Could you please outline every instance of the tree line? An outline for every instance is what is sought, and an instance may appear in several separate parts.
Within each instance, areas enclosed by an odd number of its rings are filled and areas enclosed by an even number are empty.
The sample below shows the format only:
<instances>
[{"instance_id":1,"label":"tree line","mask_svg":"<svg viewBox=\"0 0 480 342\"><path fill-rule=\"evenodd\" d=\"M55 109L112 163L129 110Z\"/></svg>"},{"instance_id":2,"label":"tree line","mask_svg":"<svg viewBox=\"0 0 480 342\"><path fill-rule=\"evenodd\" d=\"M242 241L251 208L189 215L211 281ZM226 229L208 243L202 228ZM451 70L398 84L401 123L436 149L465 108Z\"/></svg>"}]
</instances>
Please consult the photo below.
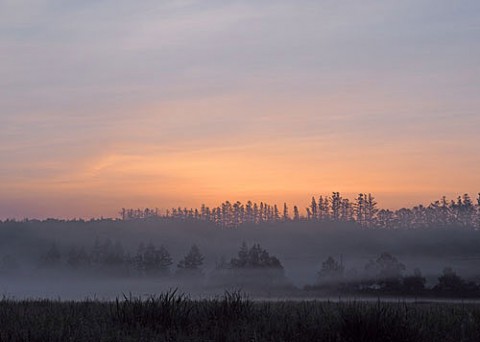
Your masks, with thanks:
<instances>
[{"instance_id":1,"label":"tree line","mask_svg":"<svg viewBox=\"0 0 480 342\"><path fill-rule=\"evenodd\" d=\"M40 258L39 267L46 269L55 269L64 266L77 271L89 271L93 270L101 273L125 275L129 274L139 276L164 276L172 273L173 259L167 249L162 245L157 247L151 242L147 244L141 243L138 247L136 252L132 255L125 250L120 242L113 243L109 238L102 241L97 239L89 252L83 247L72 247L63 254L54 242L50 247ZM188 252L176 265L176 274L182 274L186 273L191 274L201 273L204 259L197 245L193 244Z\"/></svg>"},{"instance_id":2,"label":"tree line","mask_svg":"<svg viewBox=\"0 0 480 342\"><path fill-rule=\"evenodd\" d=\"M420 204L411 208L403 208L396 210L383 209L379 208L373 195L360 193L353 201L344 197L338 192L334 192L329 196L312 197L310 204L302 213L296 205L292 211L285 202L282 208L262 202L256 203L250 201L246 203L226 201L219 206L213 208L203 205L199 208L174 208L167 210L162 214L158 209L121 209L120 214L121 220L160 219L179 221L199 221L211 223L226 228L237 227L246 224L258 224L296 221L319 222L343 222L356 224L361 227L368 228L400 229L442 227L450 227L455 226L476 229L480 228L480 192L475 203L468 194L458 196L456 200L449 200L444 196L439 200L433 202L426 206Z\"/></svg>"},{"instance_id":3,"label":"tree line","mask_svg":"<svg viewBox=\"0 0 480 342\"><path fill-rule=\"evenodd\" d=\"M121 244L117 242L113 243L108 239L101 241L97 239L91 249L72 247L68 249L61 249L54 243L40 256L39 265L40 269L58 271L69 269L74 272L100 274L107 276L124 276L140 278L161 278L190 276L207 281L207 286L219 287L238 286L251 289L265 289L274 288L286 290L295 290L295 288L285 275L283 266L280 260L256 243L250 246L243 242L235 256L218 260L214 268L205 273L204 257L197 245L192 245L186 254L176 263L167 249L162 245L156 246L152 243L140 243L136 251L132 254L124 250ZM304 286L307 291L319 291L334 294L381 294L427 296L480 297L480 285L478 281L466 280L461 277L450 267L445 267L442 274L438 276L436 284L428 286L426 279L418 268L407 274L405 265L390 253L384 251L377 258L369 260L360 272L355 268L347 270L342 258L338 260L330 256L323 261L317 275L316 284ZM14 258L5 256L0 261L0 274L15 274L20 266Z\"/></svg>"},{"instance_id":4,"label":"tree line","mask_svg":"<svg viewBox=\"0 0 480 342\"><path fill-rule=\"evenodd\" d=\"M165 246L161 245L157 247L151 241L147 244L141 242L133 255L126 251L120 242L113 243L109 238L103 241L97 239L89 252L83 247L72 247L62 252L55 242L40 256L39 267L45 269L56 269L67 267L76 271L92 270L107 274L115 273L122 274L128 274L136 276L165 276L173 273L180 274L184 273L201 275L203 272L204 258L198 246L193 244L186 255L177 263L175 272L171 269L174 264L172 256ZM222 258L217 262L215 269L221 273L227 271L246 270L258 270L262 271L276 270L283 274L283 267L279 259L268 252L257 243L250 246L243 242L236 257L233 257L229 260Z\"/></svg>"},{"instance_id":5,"label":"tree line","mask_svg":"<svg viewBox=\"0 0 480 342\"><path fill-rule=\"evenodd\" d=\"M419 268L415 268L411 274L405 274L406 266L391 254L387 252L383 252L375 259L370 260L364 267L363 273L359 273L355 270L346 271L342 260L339 261L330 256L321 264L321 269L318 273L317 284L312 286L306 286L305 289L310 290L321 290L329 292L349 294L350 293L379 294L385 294L425 296L479 297L480 295L480 283L473 281L468 281L459 276L451 267L445 267L442 272L438 277L436 283L427 287L427 280L422 274Z\"/></svg>"}]
</instances>

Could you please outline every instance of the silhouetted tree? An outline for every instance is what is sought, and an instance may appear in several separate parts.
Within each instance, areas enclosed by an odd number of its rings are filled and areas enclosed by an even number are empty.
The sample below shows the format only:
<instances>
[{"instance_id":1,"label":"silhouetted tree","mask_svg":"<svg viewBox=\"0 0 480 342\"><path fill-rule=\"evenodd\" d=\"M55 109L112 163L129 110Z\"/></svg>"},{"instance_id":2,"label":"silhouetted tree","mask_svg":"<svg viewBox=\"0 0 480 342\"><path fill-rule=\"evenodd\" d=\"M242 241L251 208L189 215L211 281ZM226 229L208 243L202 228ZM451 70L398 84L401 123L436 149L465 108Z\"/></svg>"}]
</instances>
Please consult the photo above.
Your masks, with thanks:
<instances>
[{"instance_id":1,"label":"silhouetted tree","mask_svg":"<svg viewBox=\"0 0 480 342\"><path fill-rule=\"evenodd\" d=\"M191 248L187 255L179 262L177 266L180 272L183 273L188 272L197 273L201 272L201 267L203 263L204 258L200 252L199 248L194 244Z\"/></svg>"},{"instance_id":2,"label":"silhouetted tree","mask_svg":"<svg viewBox=\"0 0 480 342\"><path fill-rule=\"evenodd\" d=\"M284 204L283 213L282 217L283 221L287 221L289 220L289 216L287 204L285 202Z\"/></svg>"},{"instance_id":3,"label":"silhouetted tree","mask_svg":"<svg viewBox=\"0 0 480 342\"><path fill-rule=\"evenodd\" d=\"M356 199L356 203L355 207L356 213L356 222L362 226L365 226L365 203L364 194L360 193Z\"/></svg>"},{"instance_id":4,"label":"silhouetted tree","mask_svg":"<svg viewBox=\"0 0 480 342\"><path fill-rule=\"evenodd\" d=\"M248 201L246 205L245 212L245 221L250 224L255 223L255 220L253 210L253 205L251 201Z\"/></svg>"},{"instance_id":5,"label":"silhouetted tree","mask_svg":"<svg viewBox=\"0 0 480 342\"><path fill-rule=\"evenodd\" d=\"M455 273L451 267L447 267L443 269L443 273L438 279L438 284L434 288L435 291L441 292L458 293L462 293L465 287L465 281Z\"/></svg>"},{"instance_id":6,"label":"silhouetted tree","mask_svg":"<svg viewBox=\"0 0 480 342\"><path fill-rule=\"evenodd\" d=\"M405 276L403 280L403 288L405 292L413 294L418 294L422 293L425 289L426 279L422 276L421 272L417 267L412 275Z\"/></svg>"},{"instance_id":7,"label":"silhouetted tree","mask_svg":"<svg viewBox=\"0 0 480 342\"><path fill-rule=\"evenodd\" d=\"M316 197L312 197L311 202L310 210L308 211L309 215L309 219L316 220L318 219L317 210L317 204L315 198Z\"/></svg>"},{"instance_id":8,"label":"silhouetted tree","mask_svg":"<svg viewBox=\"0 0 480 342\"><path fill-rule=\"evenodd\" d=\"M254 244L250 249L244 241L238 253L238 258L232 258L230 263L233 268L283 268L279 260L276 257L268 255L270 254L258 244Z\"/></svg>"},{"instance_id":9,"label":"silhouetted tree","mask_svg":"<svg viewBox=\"0 0 480 342\"><path fill-rule=\"evenodd\" d=\"M307 207L306 210L307 215L307 219L308 221L312 220L312 217L311 208Z\"/></svg>"},{"instance_id":10,"label":"silhouetted tree","mask_svg":"<svg viewBox=\"0 0 480 342\"><path fill-rule=\"evenodd\" d=\"M254 203L253 210L253 218L254 218L253 220L255 224L261 223L260 222L258 204L256 203Z\"/></svg>"},{"instance_id":11,"label":"silhouetted tree","mask_svg":"<svg viewBox=\"0 0 480 342\"><path fill-rule=\"evenodd\" d=\"M280 216L279 211L277 205L274 205L273 210L273 221L276 222L280 220Z\"/></svg>"},{"instance_id":12,"label":"silhouetted tree","mask_svg":"<svg viewBox=\"0 0 480 342\"><path fill-rule=\"evenodd\" d=\"M248 255L249 257L248 248L248 244L247 246L246 242L243 242L238 253L238 260L237 258L234 262L232 259L232 264L235 263L237 267L246 267L246 266L248 263Z\"/></svg>"},{"instance_id":13,"label":"silhouetted tree","mask_svg":"<svg viewBox=\"0 0 480 342\"><path fill-rule=\"evenodd\" d=\"M365 267L366 271L370 273L375 275L377 282L384 288L391 289L395 289L399 287L402 279L402 274L405 270L405 265L401 263L393 256L390 253L384 252L374 261L370 261Z\"/></svg>"},{"instance_id":14,"label":"silhouetted tree","mask_svg":"<svg viewBox=\"0 0 480 342\"><path fill-rule=\"evenodd\" d=\"M157 249L155 251L156 268L160 273L165 274L169 273L170 269L170 267L173 263L173 261L167 249L162 245Z\"/></svg>"},{"instance_id":15,"label":"silhouetted tree","mask_svg":"<svg viewBox=\"0 0 480 342\"><path fill-rule=\"evenodd\" d=\"M394 214L392 211L383 209L378 212L377 217L377 223L378 227L386 229L393 228L395 221Z\"/></svg>"},{"instance_id":16,"label":"silhouetted tree","mask_svg":"<svg viewBox=\"0 0 480 342\"><path fill-rule=\"evenodd\" d=\"M163 245L158 248L155 247L153 243L149 243L146 247L142 242L138 248L135 256L133 260L135 269L143 274L150 275L167 275L170 271L170 267L173 262L171 257L167 249Z\"/></svg>"},{"instance_id":17,"label":"silhouetted tree","mask_svg":"<svg viewBox=\"0 0 480 342\"><path fill-rule=\"evenodd\" d=\"M341 204L341 214L340 218L342 221L349 222L354 220L354 211L349 199L344 198L346 199L342 199Z\"/></svg>"},{"instance_id":18,"label":"silhouetted tree","mask_svg":"<svg viewBox=\"0 0 480 342\"><path fill-rule=\"evenodd\" d=\"M369 193L368 195L364 197L364 202L365 214L364 212L365 225L371 227L375 226L375 223L376 215L378 211L377 206L376 208L377 203L372 195Z\"/></svg>"},{"instance_id":19,"label":"silhouetted tree","mask_svg":"<svg viewBox=\"0 0 480 342\"><path fill-rule=\"evenodd\" d=\"M406 208L402 208L398 210L395 213L397 224L396 228L398 228L409 229L414 227L414 214L412 210Z\"/></svg>"},{"instance_id":20,"label":"silhouetted tree","mask_svg":"<svg viewBox=\"0 0 480 342\"><path fill-rule=\"evenodd\" d=\"M340 214L342 199L339 192L333 192L331 198L330 202L331 202L332 215L332 219L335 221L339 221L340 217Z\"/></svg>"},{"instance_id":21,"label":"silhouetted tree","mask_svg":"<svg viewBox=\"0 0 480 342\"><path fill-rule=\"evenodd\" d=\"M330 209L328 197L323 198L325 197L320 196L319 198L318 205L319 219L321 220L325 220L329 219L330 215L329 214L329 207Z\"/></svg>"},{"instance_id":22,"label":"silhouetted tree","mask_svg":"<svg viewBox=\"0 0 480 342\"><path fill-rule=\"evenodd\" d=\"M297 206L294 206L294 220L296 221L300 220L300 218L299 211Z\"/></svg>"},{"instance_id":23,"label":"silhouetted tree","mask_svg":"<svg viewBox=\"0 0 480 342\"><path fill-rule=\"evenodd\" d=\"M340 279L343 275L344 271L344 267L342 263L343 262L337 262L333 257L329 256L322 264L321 271L320 269L319 276L320 280L336 280Z\"/></svg>"},{"instance_id":24,"label":"silhouetted tree","mask_svg":"<svg viewBox=\"0 0 480 342\"><path fill-rule=\"evenodd\" d=\"M471 227L474 221L475 211L475 209L472 201L469 195L465 193L462 197L458 197L457 204L457 217L460 224L465 227Z\"/></svg>"}]
</instances>

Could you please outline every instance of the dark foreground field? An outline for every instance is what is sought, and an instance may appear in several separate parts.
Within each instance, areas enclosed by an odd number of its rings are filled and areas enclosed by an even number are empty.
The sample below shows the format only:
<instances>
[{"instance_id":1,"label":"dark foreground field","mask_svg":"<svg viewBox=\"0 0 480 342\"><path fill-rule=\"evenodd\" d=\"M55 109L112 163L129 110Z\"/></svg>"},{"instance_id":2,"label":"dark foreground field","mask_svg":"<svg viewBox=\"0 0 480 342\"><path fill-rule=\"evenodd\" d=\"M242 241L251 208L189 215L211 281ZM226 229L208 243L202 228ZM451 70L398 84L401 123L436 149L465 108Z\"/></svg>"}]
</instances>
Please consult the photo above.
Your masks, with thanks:
<instances>
[{"instance_id":1,"label":"dark foreground field","mask_svg":"<svg viewBox=\"0 0 480 342\"><path fill-rule=\"evenodd\" d=\"M370 341L480 341L480 304L349 302L253 302L236 293L226 295L220 298L205 300L193 300L172 291L149 299L124 298L113 302L90 301L68 302L45 300L19 301L4 299L0 301L0 341Z\"/></svg>"}]
</instances>

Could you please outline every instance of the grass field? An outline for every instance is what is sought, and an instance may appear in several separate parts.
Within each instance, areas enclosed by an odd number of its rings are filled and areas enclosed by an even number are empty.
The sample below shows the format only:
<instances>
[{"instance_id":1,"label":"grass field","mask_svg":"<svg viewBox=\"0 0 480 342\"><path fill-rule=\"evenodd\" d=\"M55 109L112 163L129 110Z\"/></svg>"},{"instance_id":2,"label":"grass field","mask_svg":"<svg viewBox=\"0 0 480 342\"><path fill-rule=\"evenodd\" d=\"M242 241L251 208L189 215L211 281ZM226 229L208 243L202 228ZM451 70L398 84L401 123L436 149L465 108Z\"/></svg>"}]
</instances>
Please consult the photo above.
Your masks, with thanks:
<instances>
[{"instance_id":1,"label":"grass field","mask_svg":"<svg viewBox=\"0 0 480 342\"><path fill-rule=\"evenodd\" d=\"M480 341L480 304L359 302L322 302L318 301L280 302L262 302L252 301L238 293L227 293L222 297L205 300L195 300L173 291L148 298L122 298L112 302L92 301L12 300L5 298L0 301L0 341L370 341Z\"/></svg>"}]
</instances>

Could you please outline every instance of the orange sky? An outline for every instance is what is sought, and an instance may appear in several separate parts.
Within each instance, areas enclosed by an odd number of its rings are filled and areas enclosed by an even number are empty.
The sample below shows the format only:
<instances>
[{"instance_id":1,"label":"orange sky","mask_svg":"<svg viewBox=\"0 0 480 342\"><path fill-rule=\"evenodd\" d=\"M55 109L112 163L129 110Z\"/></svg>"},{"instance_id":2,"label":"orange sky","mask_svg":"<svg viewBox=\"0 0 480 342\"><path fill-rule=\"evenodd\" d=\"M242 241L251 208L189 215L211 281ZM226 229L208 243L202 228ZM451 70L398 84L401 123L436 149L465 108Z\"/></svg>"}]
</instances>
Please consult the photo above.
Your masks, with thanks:
<instances>
[{"instance_id":1,"label":"orange sky","mask_svg":"<svg viewBox=\"0 0 480 342\"><path fill-rule=\"evenodd\" d=\"M480 146L477 141L480 130L480 67L480 34L477 23L480 6L472 1L454 5L442 0L433 7L427 1L371 2L256 2L175 1L135 3L126 1L70 4L46 1L33 4L10 2L0 5L0 89L0 219L32 217L84 217L115 216L121 207L158 207L216 205L225 200L251 200L305 207L312 196L327 195L336 190L351 198L360 192L372 192L382 207L393 208L431 202L443 195L453 198L467 192L474 198L480 189Z\"/></svg>"},{"instance_id":2,"label":"orange sky","mask_svg":"<svg viewBox=\"0 0 480 342\"><path fill-rule=\"evenodd\" d=\"M280 204L286 201L291 206L296 203L301 208L307 205L311 196L328 195L333 191L339 191L351 199L359 192L372 192L383 207L394 208L422 203L427 204L444 194L452 197L465 192L475 193L474 185L479 183L479 174L475 172L476 161L475 146L463 142L420 137L432 126L422 127L420 123L411 129L412 142L409 137L390 139L382 132L372 130L364 137L365 131L348 130L334 131L318 134L311 132L294 118L286 117L290 122L272 132L269 124L270 120L282 120L281 113L277 118L267 115L254 120L256 127L241 132L241 127L226 127L228 134L216 130L187 140L187 134L181 133L183 139L177 140L177 136L168 137L169 129L176 131L183 123L187 129L198 120L185 114L191 111L209 110L198 103L180 107L140 109L146 116L145 122L125 127L116 127L108 143L84 147L89 151L79 158L68 154L54 155L49 161L47 154L41 160L25 162L24 167L31 172L15 174L12 169L11 181L2 185L3 196L20 201L26 201L36 216L84 217L115 216L120 207L158 207L162 209L177 206L217 205L224 200L254 200ZM162 111L178 113L169 125L165 122L153 123L150 118L161 117ZM230 101L222 99L209 102L217 110ZM296 103L278 109L279 113L295 110ZM336 110L333 106L322 110L330 113ZM164 141L156 142L156 131ZM344 122L356 119L346 116ZM449 176L457 174L461 170L461 177ZM317 125L314 120L308 125ZM167 137L162 137L162 129Z\"/></svg>"}]
</instances>

